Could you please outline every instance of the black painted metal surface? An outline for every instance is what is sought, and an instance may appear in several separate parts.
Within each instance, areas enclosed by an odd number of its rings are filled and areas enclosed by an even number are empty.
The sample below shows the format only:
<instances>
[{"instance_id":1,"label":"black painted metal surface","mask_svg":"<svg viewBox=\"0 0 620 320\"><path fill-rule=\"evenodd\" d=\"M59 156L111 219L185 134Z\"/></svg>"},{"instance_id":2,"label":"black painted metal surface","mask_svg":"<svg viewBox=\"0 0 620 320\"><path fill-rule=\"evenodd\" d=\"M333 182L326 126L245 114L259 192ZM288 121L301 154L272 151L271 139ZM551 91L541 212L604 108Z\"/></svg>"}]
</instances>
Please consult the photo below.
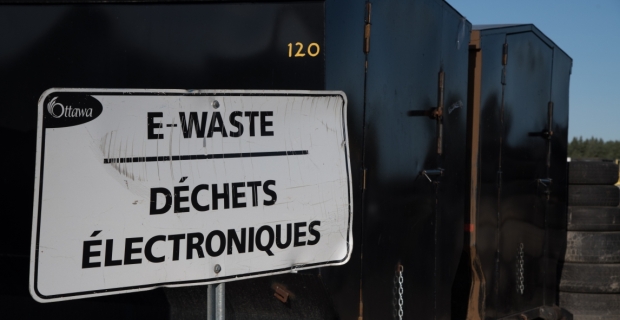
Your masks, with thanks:
<instances>
[{"instance_id":1,"label":"black painted metal surface","mask_svg":"<svg viewBox=\"0 0 620 320\"><path fill-rule=\"evenodd\" d=\"M476 223L473 230L476 234L478 255L486 284L480 297L476 297L483 307L481 313L485 318L494 319L541 306L556 306L557 270L565 245L566 195L566 162L568 122L568 85L572 60L551 41L532 25L479 27L480 40L479 44L482 57L480 86L479 167L478 190L473 192L478 201Z\"/></svg>"},{"instance_id":2,"label":"black painted metal surface","mask_svg":"<svg viewBox=\"0 0 620 320\"><path fill-rule=\"evenodd\" d=\"M324 50L314 57L290 58L288 43L317 43L324 48L324 2L228 3L88 3L74 4L57 1L50 4L0 4L0 95L6 108L0 120L1 145L5 153L0 162L5 169L2 178L5 219L0 228L0 268L6 276L0 277L0 301L2 317L15 318L109 319L166 318L186 319L206 315L200 304L185 303L180 305L174 295L165 295L162 289L145 292L49 304L37 304L28 293L28 268L34 183L34 165L36 144L37 102L43 91L53 87L99 88L240 89L296 89L319 90L324 88ZM229 292L235 292L235 285L243 287L243 282L231 285ZM179 308L196 308L183 313L175 312Z\"/></svg>"}]
</instances>

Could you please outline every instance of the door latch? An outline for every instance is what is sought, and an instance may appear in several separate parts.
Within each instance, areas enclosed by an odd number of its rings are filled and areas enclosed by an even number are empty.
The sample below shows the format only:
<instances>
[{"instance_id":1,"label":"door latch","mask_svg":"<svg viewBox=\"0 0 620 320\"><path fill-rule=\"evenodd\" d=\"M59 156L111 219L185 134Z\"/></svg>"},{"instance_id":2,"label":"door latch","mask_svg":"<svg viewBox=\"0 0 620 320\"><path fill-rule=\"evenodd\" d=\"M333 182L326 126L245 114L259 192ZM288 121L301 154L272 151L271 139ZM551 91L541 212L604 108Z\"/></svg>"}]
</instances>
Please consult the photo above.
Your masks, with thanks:
<instances>
[{"instance_id":1,"label":"door latch","mask_svg":"<svg viewBox=\"0 0 620 320\"><path fill-rule=\"evenodd\" d=\"M436 169L424 170L421 172L421 175L425 176L429 181L430 182L432 183L434 181L430 178L433 177L439 177L443 176L444 169L440 168Z\"/></svg>"},{"instance_id":2,"label":"door latch","mask_svg":"<svg viewBox=\"0 0 620 320\"><path fill-rule=\"evenodd\" d=\"M417 110L409 111L408 114L410 116L426 116L432 119L435 119L437 123L437 154L441 155L443 152L443 124L444 102L444 72L440 70L438 80L438 100L437 107L426 110Z\"/></svg>"},{"instance_id":3,"label":"door latch","mask_svg":"<svg viewBox=\"0 0 620 320\"><path fill-rule=\"evenodd\" d=\"M554 134L553 129L553 114L554 104L551 100L548 104L547 126L547 129L544 130L540 132L532 132L528 133L529 136L534 137L541 137L545 139L550 140Z\"/></svg>"},{"instance_id":4,"label":"door latch","mask_svg":"<svg viewBox=\"0 0 620 320\"><path fill-rule=\"evenodd\" d=\"M546 197L547 200L549 200L550 194L550 188L552 183L552 179L550 178L544 178L542 179L537 179L537 183L538 187L542 186L544 189L543 193Z\"/></svg>"}]
</instances>

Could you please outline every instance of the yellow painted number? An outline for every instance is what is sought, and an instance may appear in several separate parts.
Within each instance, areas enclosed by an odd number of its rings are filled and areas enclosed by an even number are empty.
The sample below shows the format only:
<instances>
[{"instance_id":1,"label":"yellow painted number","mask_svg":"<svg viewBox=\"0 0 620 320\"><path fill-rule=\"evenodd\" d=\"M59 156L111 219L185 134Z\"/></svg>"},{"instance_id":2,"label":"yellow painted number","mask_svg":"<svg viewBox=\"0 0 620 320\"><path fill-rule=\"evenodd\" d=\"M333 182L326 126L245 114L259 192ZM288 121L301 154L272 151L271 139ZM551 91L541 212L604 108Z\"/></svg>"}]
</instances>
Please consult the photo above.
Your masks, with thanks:
<instances>
[{"instance_id":1,"label":"yellow painted number","mask_svg":"<svg viewBox=\"0 0 620 320\"><path fill-rule=\"evenodd\" d=\"M308 54L312 57L316 57L319 53L320 52L320 48L318 44L316 43L310 43L307 50ZM317 49L314 50L314 53L312 49L313 47Z\"/></svg>"},{"instance_id":2,"label":"yellow painted number","mask_svg":"<svg viewBox=\"0 0 620 320\"><path fill-rule=\"evenodd\" d=\"M306 55L307 54L303 52L304 50L304 45L300 42L296 42L295 44L291 43L288 44L288 57L305 57ZM320 47L318 43L310 43L307 48L306 52L310 57L315 57L319 54L320 50ZM293 56L293 46L294 46L298 47L297 51Z\"/></svg>"},{"instance_id":3,"label":"yellow painted number","mask_svg":"<svg viewBox=\"0 0 620 320\"><path fill-rule=\"evenodd\" d=\"M305 55L305 53L302 53L303 48L303 44L299 42L295 42L297 43L295 45L299 47L299 48L296 54L295 53L295 57L304 57Z\"/></svg>"}]
</instances>

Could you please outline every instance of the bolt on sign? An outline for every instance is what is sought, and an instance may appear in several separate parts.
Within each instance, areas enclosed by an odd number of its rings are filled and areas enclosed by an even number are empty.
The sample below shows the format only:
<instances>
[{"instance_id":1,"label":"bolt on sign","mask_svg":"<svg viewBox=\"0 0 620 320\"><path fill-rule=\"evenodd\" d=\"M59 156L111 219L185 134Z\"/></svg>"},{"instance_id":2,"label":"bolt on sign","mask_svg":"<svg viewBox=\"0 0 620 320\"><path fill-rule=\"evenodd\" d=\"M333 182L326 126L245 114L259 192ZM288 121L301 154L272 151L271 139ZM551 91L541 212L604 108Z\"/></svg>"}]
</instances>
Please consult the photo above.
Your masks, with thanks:
<instances>
[{"instance_id":1,"label":"bolt on sign","mask_svg":"<svg viewBox=\"0 0 620 320\"><path fill-rule=\"evenodd\" d=\"M343 92L317 91L281 91L50 89L39 98L35 195L30 274L30 292L38 302L47 302L144 290L162 286L183 286L208 284L347 263L352 249L352 194L346 122L346 97Z\"/></svg>"}]
</instances>

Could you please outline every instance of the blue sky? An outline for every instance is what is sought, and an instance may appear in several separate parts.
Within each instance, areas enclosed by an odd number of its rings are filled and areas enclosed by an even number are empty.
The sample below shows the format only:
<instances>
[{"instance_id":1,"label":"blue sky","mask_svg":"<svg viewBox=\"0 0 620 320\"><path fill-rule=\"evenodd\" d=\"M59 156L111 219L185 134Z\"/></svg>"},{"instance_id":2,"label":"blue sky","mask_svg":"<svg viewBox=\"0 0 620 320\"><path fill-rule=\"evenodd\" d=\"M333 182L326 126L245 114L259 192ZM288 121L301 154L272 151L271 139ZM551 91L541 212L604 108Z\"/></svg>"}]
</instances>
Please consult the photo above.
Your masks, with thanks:
<instances>
[{"instance_id":1,"label":"blue sky","mask_svg":"<svg viewBox=\"0 0 620 320\"><path fill-rule=\"evenodd\" d=\"M601 138L605 140L620 140L620 0L446 0L473 24L533 23L547 36L572 57L573 61L570 90L569 123L569 140L576 136Z\"/></svg>"}]
</instances>

